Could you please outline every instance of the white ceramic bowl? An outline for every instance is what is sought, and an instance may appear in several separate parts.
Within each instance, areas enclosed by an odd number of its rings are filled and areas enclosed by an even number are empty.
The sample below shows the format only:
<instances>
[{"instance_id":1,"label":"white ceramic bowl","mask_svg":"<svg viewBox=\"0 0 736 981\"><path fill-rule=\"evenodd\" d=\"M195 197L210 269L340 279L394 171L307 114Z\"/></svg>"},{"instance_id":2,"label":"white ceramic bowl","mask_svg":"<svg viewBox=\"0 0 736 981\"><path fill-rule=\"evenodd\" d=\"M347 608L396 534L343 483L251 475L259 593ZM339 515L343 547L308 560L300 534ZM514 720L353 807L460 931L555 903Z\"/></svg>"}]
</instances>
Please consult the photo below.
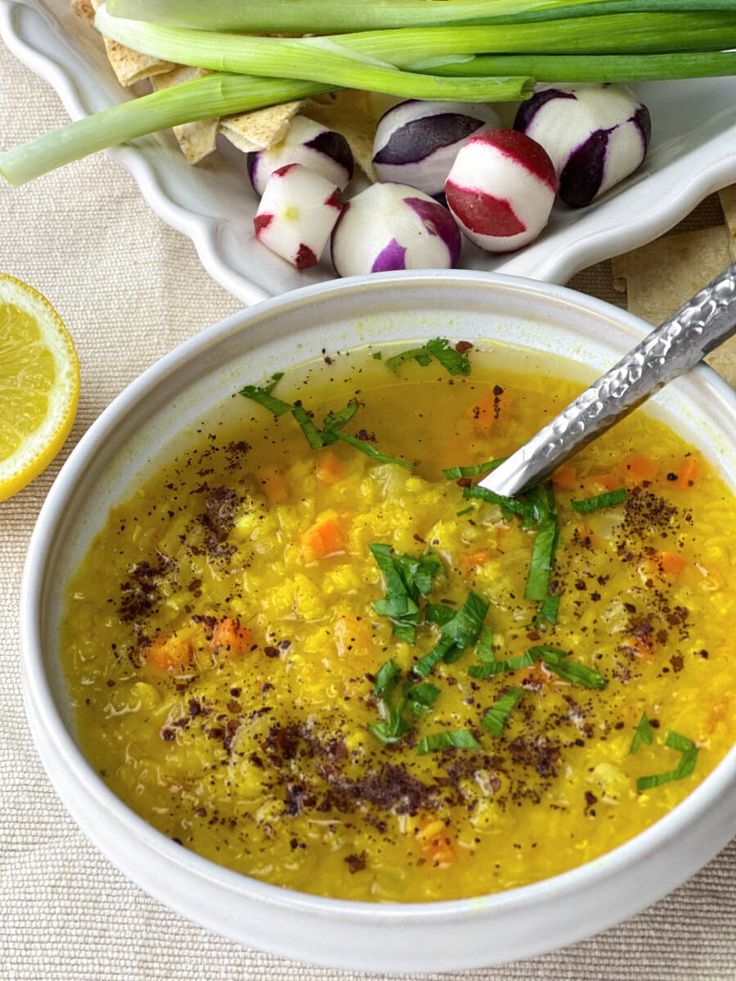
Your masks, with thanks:
<instances>
[{"instance_id":1,"label":"white ceramic bowl","mask_svg":"<svg viewBox=\"0 0 736 981\"><path fill-rule=\"evenodd\" d=\"M319 353L361 343L438 336L496 340L569 357L584 365L583 374L599 373L639 339L648 326L625 312L559 287L471 272L390 274L319 285L259 305L201 333L153 366L113 402L82 439L59 476L42 511L29 550L23 587L22 624L27 715L43 762L59 794L86 834L118 867L153 896L206 927L239 941L296 958L345 968L390 971L462 969L528 957L580 939L630 916L681 883L729 841L736 825L736 748L678 808L633 840L593 862L559 876L508 892L461 901L378 905L326 899L282 889L221 868L172 842L125 807L96 775L79 750L59 660L58 630L66 582L112 505L128 493L162 455L169 456L201 413L246 383ZM736 485L736 394L709 369L701 366L655 398L651 411L670 421L718 467L732 488Z\"/></svg>"}]
</instances>

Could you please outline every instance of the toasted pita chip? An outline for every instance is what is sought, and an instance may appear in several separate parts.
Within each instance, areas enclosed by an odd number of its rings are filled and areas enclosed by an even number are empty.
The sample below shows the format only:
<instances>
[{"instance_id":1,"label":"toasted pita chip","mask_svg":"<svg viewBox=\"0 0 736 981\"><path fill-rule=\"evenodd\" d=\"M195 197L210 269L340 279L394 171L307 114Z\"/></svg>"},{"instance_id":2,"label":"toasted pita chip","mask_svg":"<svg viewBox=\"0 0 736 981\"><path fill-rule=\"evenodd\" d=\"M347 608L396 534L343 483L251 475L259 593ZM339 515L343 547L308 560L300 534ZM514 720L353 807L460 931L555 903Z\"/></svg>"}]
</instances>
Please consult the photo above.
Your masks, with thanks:
<instances>
[{"instance_id":1,"label":"toasted pita chip","mask_svg":"<svg viewBox=\"0 0 736 981\"><path fill-rule=\"evenodd\" d=\"M201 120L173 127L174 133L185 158L192 165L197 164L215 150L218 118ZM184 66L176 66L173 70L151 78L153 89L157 91L185 83L209 74L208 70Z\"/></svg>"},{"instance_id":2,"label":"toasted pita chip","mask_svg":"<svg viewBox=\"0 0 736 981\"><path fill-rule=\"evenodd\" d=\"M719 197L730 238L731 259L736 259L736 184L719 191Z\"/></svg>"},{"instance_id":3,"label":"toasted pita chip","mask_svg":"<svg viewBox=\"0 0 736 981\"><path fill-rule=\"evenodd\" d=\"M172 63L135 51L103 35L103 39L108 60L114 72L119 83L124 87L130 87L136 83L170 71L176 66ZM104 0L90 0L95 12Z\"/></svg>"},{"instance_id":4,"label":"toasted pita chip","mask_svg":"<svg viewBox=\"0 0 736 981\"><path fill-rule=\"evenodd\" d=\"M707 229L670 235L613 260L613 273L619 288L625 283L629 310L656 325L672 314L687 300L732 262L728 233L724 225ZM720 372L730 384L736 384L736 338L723 345L707 359L710 365Z\"/></svg>"},{"instance_id":5,"label":"toasted pita chip","mask_svg":"<svg viewBox=\"0 0 736 981\"><path fill-rule=\"evenodd\" d=\"M342 90L311 99L304 108L304 115L342 134L350 145L355 161L371 181L376 182L376 177L372 164L374 138L377 124L384 112L399 100L373 93L354 90Z\"/></svg>"},{"instance_id":6,"label":"toasted pita chip","mask_svg":"<svg viewBox=\"0 0 736 981\"><path fill-rule=\"evenodd\" d=\"M70 0L70 5L74 14L90 23L94 21L95 9L92 4L91 0Z\"/></svg>"},{"instance_id":7,"label":"toasted pita chip","mask_svg":"<svg viewBox=\"0 0 736 981\"><path fill-rule=\"evenodd\" d=\"M269 148L283 139L293 118L298 112L303 103L299 101L293 101L243 114L225 118L220 121L220 131L231 143L244 152L249 152Z\"/></svg>"}]
</instances>

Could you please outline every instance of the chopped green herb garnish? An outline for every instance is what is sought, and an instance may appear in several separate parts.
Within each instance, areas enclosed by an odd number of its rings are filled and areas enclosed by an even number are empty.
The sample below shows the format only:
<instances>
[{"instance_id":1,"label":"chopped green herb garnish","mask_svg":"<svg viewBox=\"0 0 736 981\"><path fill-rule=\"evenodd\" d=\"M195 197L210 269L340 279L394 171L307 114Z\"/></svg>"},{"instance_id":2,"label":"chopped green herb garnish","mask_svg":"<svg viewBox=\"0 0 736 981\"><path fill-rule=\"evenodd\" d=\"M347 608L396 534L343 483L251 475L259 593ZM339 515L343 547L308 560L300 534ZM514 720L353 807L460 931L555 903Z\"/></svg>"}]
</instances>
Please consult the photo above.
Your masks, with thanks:
<instances>
[{"instance_id":1,"label":"chopped green herb garnish","mask_svg":"<svg viewBox=\"0 0 736 981\"><path fill-rule=\"evenodd\" d=\"M401 670L392 659L390 659L383 663L377 672L373 690L375 695L380 698L389 698L395 689Z\"/></svg>"},{"instance_id":2,"label":"chopped green herb garnish","mask_svg":"<svg viewBox=\"0 0 736 981\"><path fill-rule=\"evenodd\" d=\"M351 399L344 408L335 412L329 412L323 422L323 431L332 431L341 430L353 417L360 408L360 402L355 399Z\"/></svg>"},{"instance_id":3,"label":"chopped green herb garnish","mask_svg":"<svg viewBox=\"0 0 736 981\"><path fill-rule=\"evenodd\" d=\"M428 366L434 357L452 375L468 375L471 369L469 358L451 346L449 340L442 338L437 338L428 342L424 346L406 350L386 360L386 364L392 371L396 371L401 365L410 360L415 360L422 366Z\"/></svg>"},{"instance_id":4,"label":"chopped green herb garnish","mask_svg":"<svg viewBox=\"0 0 736 981\"><path fill-rule=\"evenodd\" d=\"M513 709L523 697L525 693L522 688L511 688L498 698L483 717L482 724L485 729L494 735L500 736Z\"/></svg>"},{"instance_id":5,"label":"chopped green herb garnish","mask_svg":"<svg viewBox=\"0 0 736 981\"><path fill-rule=\"evenodd\" d=\"M498 505L506 511L517 515L523 518L527 518L531 513L531 509L528 504L515 498L502 496L485 488L476 485L469 487L463 488L463 497L467 499L479 499L489 503Z\"/></svg>"},{"instance_id":6,"label":"chopped green herb garnish","mask_svg":"<svg viewBox=\"0 0 736 981\"><path fill-rule=\"evenodd\" d=\"M475 508L472 506L470 506L457 512L456 511L456 516L463 516L470 513L474 512Z\"/></svg>"},{"instance_id":7,"label":"chopped green herb garnish","mask_svg":"<svg viewBox=\"0 0 736 981\"><path fill-rule=\"evenodd\" d=\"M268 384L263 389L266 393L271 394L278 383L284 376L284 372L277 372L272 375L270 380Z\"/></svg>"},{"instance_id":8,"label":"chopped green herb garnish","mask_svg":"<svg viewBox=\"0 0 736 981\"><path fill-rule=\"evenodd\" d=\"M417 752L420 756L433 751L449 748L468 749L478 750L483 748L469 731L462 729L451 731L445 731L431 734L421 740L417 746Z\"/></svg>"},{"instance_id":9,"label":"chopped green herb garnish","mask_svg":"<svg viewBox=\"0 0 736 981\"><path fill-rule=\"evenodd\" d=\"M502 457L495 460L468 466L459 466L443 469L443 474L447 480L455 480L460 478L476 476L482 474L490 473L503 463L506 458Z\"/></svg>"},{"instance_id":10,"label":"chopped green herb garnish","mask_svg":"<svg viewBox=\"0 0 736 981\"><path fill-rule=\"evenodd\" d=\"M416 638L416 628L420 620L419 598L430 591L433 578L442 570L442 563L433 553L427 553L419 557L397 554L390 545L382 543L372 543L369 547L379 568L383 575L386 593L385 598L373 602L373 608L379 615L388 617L392 622L395 636L410 643L414 643Z\"/></svg>"},{"instance_id":11,"label":"chopped green herb garnish","mask_svg":"<svg viewBox=\"0 0 736 981\"><path fill-rule=\"evenodd\" d=\"M600 673L584 665L568 660L568 653L552 646L541 645L531 648L527 653L535 653L549 669L562 678L574 684L589 688L600 689L606 687L607 681Z\"/></svg>"},{"instance_id":12,"label":"chopped green herb garnish","mask_svg":"<svg viewBox=\"0 0 736 981\"><path fill-rule=\"evenodd\" d=\"M400 707L387 708L387 718L380 722L367 724L369 731L380 741L386 744L393 744L399 742L404 735L410 731L410 727L402 717Z\"/></svg>"},{"instance_id":13,"label":"chopped green herb garnish","mask_svg":"<svg viewBox=\"0 0 736 981\"><path fill-rule=\"evenodd\" d=\"M487 623L482 628L475 651L477 659L486 664L491 663L496 660L494 649L494 639L492 627Z\"/></svg>"},{"instance_id":14,"label":"chopped green herb garnish","mask_svg":"<svg viewBox=\"0 0 736 981\"><path fill-rule=\"evenodd\" d=\"M300 405L294 405L291 410L293 416L296 420L302 430L307 441L312 448L320 448L326 444L321 433L317 428L306 410Z\"/></svg>"},{"instance_id":15,"label":"chopped green herb garnish","mask_svg":"<svg viewBox=\"0 0 736 981\"><path fill-rule=\"evenodd\" d=\"M383 356L382 352L379 350L380 351L376 351L371 355L372 359L377 360L382 360Z\"/></svg>"},{"instance_id":16,"label":"chopped green herb garnish","mask_svg":"<svg viewBox=\"0 0 736 981\"><path fill-rule=\"evenodd\" d=\"M454 615L456 611L451 607L441 604L428 604L425 611L425 617L427 621L441 626L447 623Z\"/></svg>"},{"instance_id":17,"label":"chopped green herb garnish","mask_svg":"<svg viewBox=\"0 0 736 981\"><path fill-rule=\"evenodd\" d=\"M427 682L422 682L410 686L405 689L405 696L407 703L417 715L426 713L434 704L440 693L440 689L436 686Z\"/></svg>"},{"instance_id":18,"label":"chopped green herb garnish","mask_svg":"<svg viewBox=\"0 0 736 981\"><path fill-rule=\"evenodd\" d=\"M500 674L519 670L533 666L539 659L541 655L530 653L534 650L533 648L523 654L501 660L490 661L479 665L474 665L470 667L468 673L471 677L481 679L491 677Z\"/></svg>"},{"instance_id":19,"label":"chopped green herb garnish","mask_svg":"<svg viewBox=\"0 0 736 981\"><path fill-rule=\"evenodd\" d=\"M434 669L439 662L452 663L459 659L465 649L474 645L478 640L489 605L487 601L471 591L463 605L458 611L452 611L449 617L444 613L440 614L438 609L446 609L440 604L430 606L435 623L442 619L440 639L435 648L417 662L413 668L413 673L421 677L427 677Z\"/></svg>"},{"instance_id":20,"label":"chopped green herb garnish","mask_svg":"<svg viewBox=\"0 0 736 981\"><path fill-rule=\"evenodd\" d=\"M629 754L635 754L642 744L651 745L654 737L654 733L645 711L643 712L636 729L629 749Z\"/></svg>"},{"instance_id":21,"label":"chopped green herb garnish","mask_svg":"<svg viewBox=\"0 0 736 981\"><path fill-rule=\"evenodd\" d=\"M273 381L271 385L265 388L249 385L240 390L240 395L261 405L277 417L278 417L292 410L292 405L271 395L275 383Z\"/></svg>"},{"instance_id":22,"label":"chopped green herb garnish","mask_svg":"<svg viewBox=\"0 0 736 981\"><path fill-rule=\"evenodd\" d=\"M698 753L698 747L691 739L671 730L667 734L664 745L681 753L681 757L677 766L672 770L657 774L641 777L637 781L637 791L641 792L661 785L670 782L686 778L692 774L696 765Z\"/></svg>"},{"instance_id":23,"label":"chopped green herb garnish","mask_svg":"<svg viewBox=\"0 0 736 981\"><path fill-rule=\"evenodd\" d=\"M554 594L548 593L542 601L535 617L535 624L538 626L542 625L542 620L554 625L557 621L561 597L559 594Z\"/></svg>"},{"instance_id":24,"label":"chopped green herb garnish","mask_svg":"<svg viewBox=\"0 0 736 981\"><path fill-rule=\"evenodd\" d=\"M543 601L548 597L550 576L554 563L554 558L559 538L559 525L554 497L550 483L534 489L529 495L528 502L532 509L531 527L536 524L537 528L524 596L531 600Z\"/></svg>"},{"instance_id":25,"label":"chopped green herb garnish","mask_svg":"<svg viewBox=\"0 0 736 981\"><path fill-rule=\"evenodd\" d=\"M412 464L405 460L382 453L372 446L370 442L362 440L339 431L332 431L337 438L347 443L378 462L383 463L395 464L405 468L411 469Z\"/></svg>"},{"instance_id":26,"label":"chopped green herb garnish","mask_svg":"<svg viewBox=\"0 0 736 981\"><path fill-rule=\"evenodd\" d=\"M592 497L578 500L571 500L570 504L573 510L582 514L589 513L603 508L615 506L625 503L628 497L628 491L624 488L621 488Z\"/></svg>"}]
</instances>

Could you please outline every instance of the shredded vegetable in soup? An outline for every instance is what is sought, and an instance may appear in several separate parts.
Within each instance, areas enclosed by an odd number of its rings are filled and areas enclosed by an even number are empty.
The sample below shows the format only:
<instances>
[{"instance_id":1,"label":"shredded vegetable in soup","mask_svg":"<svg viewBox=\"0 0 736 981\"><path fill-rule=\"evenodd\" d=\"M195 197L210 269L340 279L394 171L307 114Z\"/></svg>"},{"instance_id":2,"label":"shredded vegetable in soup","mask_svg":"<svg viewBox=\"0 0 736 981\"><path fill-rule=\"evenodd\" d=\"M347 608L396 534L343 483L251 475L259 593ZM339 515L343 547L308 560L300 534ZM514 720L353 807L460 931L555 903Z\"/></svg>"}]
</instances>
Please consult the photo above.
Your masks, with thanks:
<instances>
[{"instance_id":1,"label":"shredded vegetable in soup","mask_svg":"<svg viewBox=\"0 0 736 981\"><path fill-rule=\"evenodd\" d=\"M368 901L432 901L491 893L543 879L599 857L663 817L707 776L733 743L736 693L736 508L733 496L702 455L661 422L639 410L558 470L551 480L511 499L488 493L477 482L581 390L567 362L502 347L485 350L439 338L423 344L342 353L244 388L203 421L186 451L164 465L110 515L70 585L62 636L63 656L83 750L104 780L131 808L180 845L249 876L309 893Z\"/></svg>"}]
</instances>

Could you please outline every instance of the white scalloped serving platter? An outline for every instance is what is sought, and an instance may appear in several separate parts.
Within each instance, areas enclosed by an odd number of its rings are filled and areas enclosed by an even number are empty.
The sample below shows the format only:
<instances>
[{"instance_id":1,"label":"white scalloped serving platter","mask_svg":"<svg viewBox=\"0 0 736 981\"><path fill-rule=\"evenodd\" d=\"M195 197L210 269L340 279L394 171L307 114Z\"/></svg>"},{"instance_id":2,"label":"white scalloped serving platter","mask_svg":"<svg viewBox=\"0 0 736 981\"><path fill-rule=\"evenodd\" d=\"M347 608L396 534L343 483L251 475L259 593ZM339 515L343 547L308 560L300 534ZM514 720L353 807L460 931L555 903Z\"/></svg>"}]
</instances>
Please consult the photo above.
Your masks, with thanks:
<instances>
[{"instance_id":1,"label":"white scalloped serving platter","mask_svg":"<svg viewBox=\"0 0 736 981\"><path fill-rule=\"evenodd\" d=\"M461 266L562 283L583 267L647 243L674 225L709 193L736 181L736 78L640 84L633 87L650 109L653 122L653 143L644 168L589 208L577 212L556 207L547 230L533 245L510 255L493 258L469 245L464 249ZM138 184L146 201L159 217L192 240L205 270L219 283L246 305L335 275L327 263L301 274L254 241L251 227L257 201L248 184L243 156L226 144L201 167L189 168L178 150L171 133L146 137L110 151L126 166ZM72 119L76 119L131 97L116 84L92 29L73 16L67 0L0 0L0 35L11 52L55 89Z\"/></svg>"}]
</instances>

